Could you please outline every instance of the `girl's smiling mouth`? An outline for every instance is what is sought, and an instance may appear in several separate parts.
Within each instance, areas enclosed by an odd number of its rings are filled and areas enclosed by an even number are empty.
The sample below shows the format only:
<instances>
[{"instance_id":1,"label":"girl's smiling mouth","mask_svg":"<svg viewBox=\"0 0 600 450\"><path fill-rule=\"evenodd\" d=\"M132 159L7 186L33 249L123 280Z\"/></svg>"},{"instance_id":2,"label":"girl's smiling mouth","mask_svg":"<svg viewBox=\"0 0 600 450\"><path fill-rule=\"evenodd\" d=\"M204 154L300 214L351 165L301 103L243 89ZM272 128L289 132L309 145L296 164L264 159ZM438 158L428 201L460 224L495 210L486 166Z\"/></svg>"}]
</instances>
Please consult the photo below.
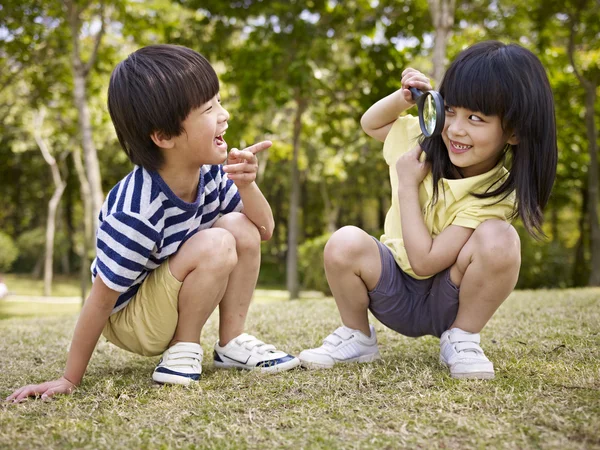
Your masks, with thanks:
<instances>
[{"instance_id":1,"label":"girl's smiling mouth","mask_svg":"<svg viewBox=\"0 0 600 450\"><path fill-rule=\"evenodd\" d=\"M455 141L449 140L450 144L450 150L454 153L461 154L459 153L464 153L471 149L473 146L471 145L467 145L459 143Z\"/></svg>"}]
</instances>

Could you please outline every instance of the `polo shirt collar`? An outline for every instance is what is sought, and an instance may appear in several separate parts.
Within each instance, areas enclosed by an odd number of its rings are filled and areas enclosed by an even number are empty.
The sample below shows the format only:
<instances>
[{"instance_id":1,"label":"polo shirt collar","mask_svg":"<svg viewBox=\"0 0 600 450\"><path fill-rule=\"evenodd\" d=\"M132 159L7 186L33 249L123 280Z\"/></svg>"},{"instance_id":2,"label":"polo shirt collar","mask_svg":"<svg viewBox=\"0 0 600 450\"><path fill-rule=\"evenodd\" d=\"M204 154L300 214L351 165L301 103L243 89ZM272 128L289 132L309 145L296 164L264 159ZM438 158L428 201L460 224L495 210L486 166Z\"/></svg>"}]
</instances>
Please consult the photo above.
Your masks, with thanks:
<instances>
[{"instance_id":1,"label":"polo shirt collar","mask_svg":"<svg viewBox=\"0 0 600 450\"><path fill-rule=\"evenodd\" d=\"M460 200L470 193L482 191L483 192L489 187L491 183L506 176L508 174L508 170L503 165L503 161L501 161L492 169L485 173L472 177L457 179L443 179L443 181L452 193L456 201ZM481 189L483 186L485 189Z\"/></svg>"}]
</instances>

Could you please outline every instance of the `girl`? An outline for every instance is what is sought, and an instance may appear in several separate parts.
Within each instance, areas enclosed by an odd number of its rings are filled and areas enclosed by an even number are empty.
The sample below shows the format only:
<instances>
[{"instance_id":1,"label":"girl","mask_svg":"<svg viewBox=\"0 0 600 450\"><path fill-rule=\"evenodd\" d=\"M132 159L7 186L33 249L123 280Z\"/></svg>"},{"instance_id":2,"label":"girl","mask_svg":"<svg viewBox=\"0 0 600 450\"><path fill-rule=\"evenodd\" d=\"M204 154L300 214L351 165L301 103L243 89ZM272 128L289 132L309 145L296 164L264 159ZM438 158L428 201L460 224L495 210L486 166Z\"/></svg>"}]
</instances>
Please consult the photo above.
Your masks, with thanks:
<instances>
[{"instance_id":1,"label":"girl","mask_svg":"<svg viewBox=\"0 0 600 450\"><path fill-rule=\"evenodd\" d=\"M345 227L335 232L326 245L324 254L326 274L344 325L327 337L321 347L303 351L299 356L303 366L310 368L328 368L340 362L368 362L379 358L375 329L368 322L367 309L387 327L407 336L433 335L440 337L440 361L448 367L453 378L494 378L494 368L480 346L480 332L517 283L520 265L520 240L510 221L518 215L531 235L541 235L542 210L547 203L556 174L557 152L553 98L548 79L539 59L529 51L517 45L486 41L464 50L450 66L440 86L440 93L445 100L446 118L441 137L419 138L419 125L416 117L398 115L414 104L408 87L431 90L430 81L421 73L408 67L402 74L402 88L374 104L361 119L361 126L367 134L384 143L383 154L390 167L392 204L386 218L384 232L379 241L355 227Z\"/></svg>"}]
</instances>

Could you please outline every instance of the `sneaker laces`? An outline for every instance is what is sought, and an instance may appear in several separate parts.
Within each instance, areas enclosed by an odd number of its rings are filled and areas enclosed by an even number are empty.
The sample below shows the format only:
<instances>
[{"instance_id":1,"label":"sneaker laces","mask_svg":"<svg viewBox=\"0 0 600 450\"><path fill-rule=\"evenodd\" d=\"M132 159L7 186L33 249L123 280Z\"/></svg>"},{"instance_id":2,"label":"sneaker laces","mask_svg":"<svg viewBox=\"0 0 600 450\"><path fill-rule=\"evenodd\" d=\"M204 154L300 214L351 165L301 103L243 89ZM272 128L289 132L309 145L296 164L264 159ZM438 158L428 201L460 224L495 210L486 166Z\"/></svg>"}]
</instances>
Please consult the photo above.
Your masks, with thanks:
<instances>
[{"instance_id":1,"label":"sneaker laces","mask_svg":"<svg viewBox=\"0 0 600 450\"><path fill-rule=\"evenodd\" d=\"M276 351L276 346L269 344L267 344L253 336L245 333L235 338L235 343L244 348L252 353L257 353L263 355L268 352Z\"/></svg>"}]
</instances>

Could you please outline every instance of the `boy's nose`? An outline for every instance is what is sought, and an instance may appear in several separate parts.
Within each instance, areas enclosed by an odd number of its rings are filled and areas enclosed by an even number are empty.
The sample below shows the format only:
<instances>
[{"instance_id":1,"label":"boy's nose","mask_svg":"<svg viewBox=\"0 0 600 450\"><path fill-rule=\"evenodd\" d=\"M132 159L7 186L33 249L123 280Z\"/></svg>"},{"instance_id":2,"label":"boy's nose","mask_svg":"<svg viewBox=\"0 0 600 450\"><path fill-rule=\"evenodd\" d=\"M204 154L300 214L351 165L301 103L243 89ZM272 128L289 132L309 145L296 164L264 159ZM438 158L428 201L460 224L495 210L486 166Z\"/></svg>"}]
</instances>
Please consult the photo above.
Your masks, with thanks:
<instances>
[{"instance_id":1,"label":"boy's nose","mask_svg":"<svg viewBox=\"0 0 600 450\"><path fill-rule=\"evenodd\" d=\"M229 118L230 116L228 112L225 108L221 106L221 110L219 115L219 119L222 121L226 121L230 119Z\"/></svg>"}]
</instances>

